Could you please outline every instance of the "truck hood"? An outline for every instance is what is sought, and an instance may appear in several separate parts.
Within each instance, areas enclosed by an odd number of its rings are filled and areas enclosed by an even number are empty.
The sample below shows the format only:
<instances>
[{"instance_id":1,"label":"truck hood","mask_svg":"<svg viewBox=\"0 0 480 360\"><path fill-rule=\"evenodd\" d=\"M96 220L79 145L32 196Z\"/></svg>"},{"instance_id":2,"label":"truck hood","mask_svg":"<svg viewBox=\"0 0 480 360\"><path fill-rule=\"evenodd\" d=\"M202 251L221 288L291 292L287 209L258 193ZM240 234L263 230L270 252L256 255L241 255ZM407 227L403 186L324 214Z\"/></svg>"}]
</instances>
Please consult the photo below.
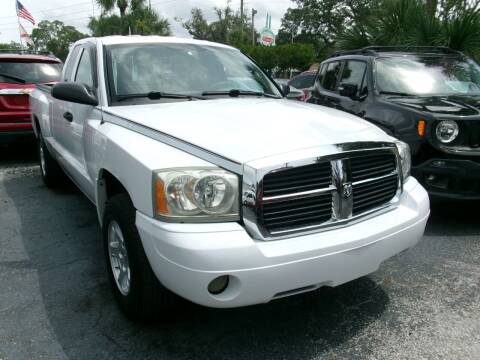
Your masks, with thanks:
<instances>
[{"instance_id":1,"label":"truck hood","mask_svg":"<svg viewBox=\"0 0 480 360\"><path fill-rule=\"evenodd\" d=\"M281 100L261 98L238 98L160 103L109 107L106 111L123 118L174 137L240 163L301 149L326 145L363 141L393 141L382 130L355 116L330 108L288 100Z\"/></svg>"}]
</instances>

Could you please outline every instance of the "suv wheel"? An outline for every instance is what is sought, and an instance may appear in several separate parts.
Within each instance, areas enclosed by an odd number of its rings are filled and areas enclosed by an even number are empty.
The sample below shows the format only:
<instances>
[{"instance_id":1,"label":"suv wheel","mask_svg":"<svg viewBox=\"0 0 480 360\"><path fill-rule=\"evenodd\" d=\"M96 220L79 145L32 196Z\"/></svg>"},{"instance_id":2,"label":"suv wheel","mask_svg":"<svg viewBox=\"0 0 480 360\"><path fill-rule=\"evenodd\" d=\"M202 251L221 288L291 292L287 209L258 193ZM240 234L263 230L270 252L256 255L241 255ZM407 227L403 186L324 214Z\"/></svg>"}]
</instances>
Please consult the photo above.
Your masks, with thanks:
<instances>
[{"instance_id":1,"label":"suv wheel","mask_svg":"<svg viewBox=\"0 0 480 360\"><path fill-rule=\"evenodd\" d=\"M38 154L42 179L46 186L52 188L60 186L65 177L64 173L54 158L53 158L45 144L44 139L40 133L38 140Z\"/></svg>"},{"instance_id":2,"label":"suv wheel","mask_svg":"<svg viewBox=\"0 0 480 360\"><path fill-rule=\"evenodd\" d=\"M120 194L112 197L107 204L103 221L103 234L105 253L110 282L116 299L120 307L127 317L135 321L149 322L157 320L162 311L174 305L178 300L177 296L161 285L150 266L142 245L135 223L135 210L128 194Z\"/></svg>"}]
</instances>

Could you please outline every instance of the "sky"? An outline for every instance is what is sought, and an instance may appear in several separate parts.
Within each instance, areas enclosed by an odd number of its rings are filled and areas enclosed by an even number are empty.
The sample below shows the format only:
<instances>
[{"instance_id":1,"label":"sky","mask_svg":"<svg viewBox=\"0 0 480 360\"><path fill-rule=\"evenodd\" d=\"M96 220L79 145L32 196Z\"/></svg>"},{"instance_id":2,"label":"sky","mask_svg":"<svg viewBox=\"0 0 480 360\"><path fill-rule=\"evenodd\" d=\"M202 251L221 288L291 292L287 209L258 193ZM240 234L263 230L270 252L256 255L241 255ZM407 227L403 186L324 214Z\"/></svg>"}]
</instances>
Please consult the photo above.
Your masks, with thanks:
<instances>
[{"instance_id":1,"label":"sky","mask_svg":"<svg viewBox=\"0 0 480 360\"><path fill-rule=\"evenodd\" d=\"M43 20L58 20L75 27L80 31L86 33L90 32L87 27L89 19L92 15L98 16L101 12L95 0L20 0L24 7L33 15L37 24ZM190 36L174 18L189 19L190 11L193 7L201 8L207 20L215 20L214 7L224 7L228 0L150 0L152 7L162 16L168 19L173 35L181 37ZM280 26L281 19L287 8L294 6L291 0L244 0L244 8L249 14L253 6L258 12L255 18L255 27L259 30L264 27L267 13L272 16L272 29L276 34ZM19 42L18 23L15 6L15 0L0 0L0 6L2 10L0 14L0 43L8 43L13 40ZM30 34L33 27L29 22L21 18L20 22ZM231 8L239 9L241 0L230 0Z\"/></svg>"}]
</instances>

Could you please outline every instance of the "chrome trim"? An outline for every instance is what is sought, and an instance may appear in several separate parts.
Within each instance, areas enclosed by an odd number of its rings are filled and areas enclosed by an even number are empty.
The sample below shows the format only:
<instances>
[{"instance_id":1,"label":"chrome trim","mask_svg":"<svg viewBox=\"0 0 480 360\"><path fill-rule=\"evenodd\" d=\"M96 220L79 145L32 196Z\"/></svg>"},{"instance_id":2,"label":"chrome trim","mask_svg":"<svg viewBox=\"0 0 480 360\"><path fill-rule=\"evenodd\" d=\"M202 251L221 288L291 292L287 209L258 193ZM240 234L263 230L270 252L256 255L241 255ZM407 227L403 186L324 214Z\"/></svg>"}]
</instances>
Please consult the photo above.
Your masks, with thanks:
<instances>
[{"instance_id":1,"label":"chrome trim","mask_svg":"<svg viewBox=\"0 0 480 360\"><path fill-rule=\"evenodd\" d=\"M399 175L399 173L398 169L389 174L377 177L361 180L357 181L352 183L352 185L360 185L364 183L374 182L375 181L385 179L390 177L394 175Z\"/></svg>"},{"instance_id":2,"label":"chrome trim","mask_svg":"<svg viewBox=\"0 0 480 360\"><path fill-rule=\"evenodd\" d=\"M327 188L324 188L307 191L289 194L273 196L265 197L263 197L263 202L266 203L273 203L282 200L288 199L303 198L314 196L320 194L331 192L335 191L337 189L332 185Z\"/></svg>"},{"instance_id":3,"label":"chrome trim","mask_svg":"<svg viewBox=\"0 0 480 360\"><path fill-rule=\"evenodd\" d=\"M336 190L333 194L333 201L332 205L333 209L332 220L337 221L350 218L352 217L353 207L352 184L351 180L350 159L347 158L336 160L331 162L332 168L332 180ZM348 186L351 192L347 195L344 191Z\"/></svg>"},{"instance_id":4,"label":"chrome trim","mask_svg":"<svg viewBox=\"0 0 480 360\"><path fill-rule=\"evenodd\" d=\"M346 226L393 209L398 205L403 188L403 177L401 173L401 161L395 144L386 142L356 142L350 143L338 144L309 148L252 161L244 165L243 172L242 197L242 207L243 219L246 229L253 238L260 240L275 240L333 229ZM271 232L266 229L258 220L264 200L273 201L271 197L262 199L263 189L263 177L271 171L313 164L330 160L332 167L332 185L326 188L293 194L283 195L283 199L296 195L305 196L310 196L331 191L333 195L332 208L332 217L329 221L319 224L303 227ZM378 151L392 152L396 158L396 171L386 176L398 175L398 182L397 193L391 201L383 206L352 216L353 204L350 200L351 196L346 199L342 198L339 190L345 185L354 185L373 181L383 178L383 176L359 181L352 183L349 170L350 164L349 157L359 153L380 152Z\"/></svg>"}]
</instances>

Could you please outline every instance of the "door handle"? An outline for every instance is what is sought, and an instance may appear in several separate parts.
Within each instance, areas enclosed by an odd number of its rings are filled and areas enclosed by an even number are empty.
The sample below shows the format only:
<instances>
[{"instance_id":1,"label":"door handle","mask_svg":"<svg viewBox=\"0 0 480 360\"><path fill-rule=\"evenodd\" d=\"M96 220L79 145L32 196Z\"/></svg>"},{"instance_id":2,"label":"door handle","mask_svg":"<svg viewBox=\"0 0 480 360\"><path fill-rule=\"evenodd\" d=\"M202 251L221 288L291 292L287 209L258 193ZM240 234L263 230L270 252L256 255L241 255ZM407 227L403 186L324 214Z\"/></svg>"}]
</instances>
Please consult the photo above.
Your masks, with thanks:
<instances>
[{"instance_id":1,"label":"door handle","mask_svg":"<svg viewBox=\"0 0 480 360\"><path fill-rule=\"evenodd\" d=\"M63 115L63 116L68 122L72 122L73 120L73 115L69 112L65 112Z\"/></svg>"}]
</instances>

